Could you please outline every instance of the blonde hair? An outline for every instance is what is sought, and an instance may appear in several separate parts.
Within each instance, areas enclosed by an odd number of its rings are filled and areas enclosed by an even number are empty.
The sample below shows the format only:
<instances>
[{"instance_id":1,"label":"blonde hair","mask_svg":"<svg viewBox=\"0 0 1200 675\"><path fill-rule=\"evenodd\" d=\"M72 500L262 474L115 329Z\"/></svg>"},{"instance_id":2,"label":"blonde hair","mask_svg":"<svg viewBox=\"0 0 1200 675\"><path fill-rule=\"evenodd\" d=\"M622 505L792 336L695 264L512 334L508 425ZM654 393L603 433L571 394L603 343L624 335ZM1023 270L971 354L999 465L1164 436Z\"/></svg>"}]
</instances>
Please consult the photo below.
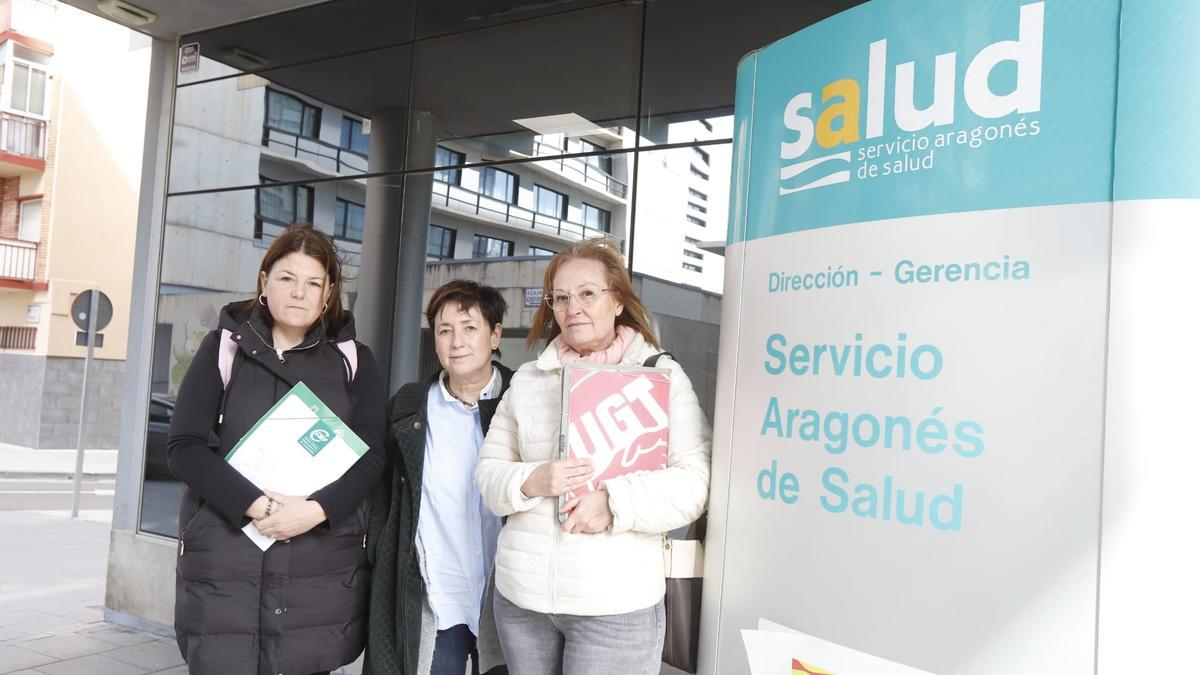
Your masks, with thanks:
<instances>
[{"instance_id":1,"label":"blonde hair","mask_svg":"<svg viewBox=\"0 0 1200 675\"><path fill-rule=\"evenodd\" d=\"M602 237L583 240L557 253L551 260L544 274L543 287L543 299L549 298L553 290L553 281L559 269L567 262L574 259L596 260L604 267L607 285L615 300L624 306L624 311L614 319L617 326L628 326L642 335L648 344L657 349L661 348L653 332L649 312L636 295L618 243L610 238ZM553 311L544 300L535 315L527 338L527 347L532 348L543 338L549 343L562 332L555 319Z\"/></svg>"}]
</instances>

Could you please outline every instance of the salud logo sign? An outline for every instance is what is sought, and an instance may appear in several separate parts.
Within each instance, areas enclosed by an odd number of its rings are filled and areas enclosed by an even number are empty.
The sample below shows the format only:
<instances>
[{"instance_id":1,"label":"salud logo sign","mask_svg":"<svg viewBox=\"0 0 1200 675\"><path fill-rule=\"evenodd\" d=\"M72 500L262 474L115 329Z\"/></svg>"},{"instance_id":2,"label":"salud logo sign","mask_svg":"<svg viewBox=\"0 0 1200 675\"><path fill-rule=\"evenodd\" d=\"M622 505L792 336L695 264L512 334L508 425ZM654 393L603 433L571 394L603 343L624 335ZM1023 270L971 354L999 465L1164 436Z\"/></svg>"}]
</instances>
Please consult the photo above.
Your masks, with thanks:
<instances>
[{"instance_id":1,"label":"salud logo sign","mask_svg":"<svg viewBox=\"0 0 1200 675\"><path fill-rule=\"evenodd\" d=\"M779 144L781 165L779 195L851 181L854 159L862 167L857 176L859 180L933 168L936 148L955 144L978 148L983 142L1041 133L1038 121L996 127L992 138L984 139L985 129L935 134L921 134L925 129L953 126L960 99L977 118L994 119L1037 113L1041 108L1043 25L1044 3L1036 2L1020 7L1017 40L1000 40L984 47L961 70L956 50L935 55L930 79L928 66L923 66L925 90L917 93L917 62L901 62L889 73L887 38L870 43L866 77L865 124L862 79L842 78L820 88L821 104L814 126L814 92L800 92L790 99L782 111L782 125L794 133ZM994 72L1006 65L1015 66L1016 77L1011 91L997 93L990 82ZM899 135L885 140L886 101L893 102L892 121ZM958 72L962 73L961 95L958 89ZM875 145L859 145L879 138ZM813 152L813 140L820 149Z\"/></svg>"},{"instance_id":2,"label":"salud logo sign","mask_svg":"<svg viewBox=\"0 0 1200 675\"><path fill-rule=\"evenodd\" d=\"M329 444L336 436L335 432L322 420L317 420L297 441L310 455L315 456Z\"/></svg>"}]
</instances>

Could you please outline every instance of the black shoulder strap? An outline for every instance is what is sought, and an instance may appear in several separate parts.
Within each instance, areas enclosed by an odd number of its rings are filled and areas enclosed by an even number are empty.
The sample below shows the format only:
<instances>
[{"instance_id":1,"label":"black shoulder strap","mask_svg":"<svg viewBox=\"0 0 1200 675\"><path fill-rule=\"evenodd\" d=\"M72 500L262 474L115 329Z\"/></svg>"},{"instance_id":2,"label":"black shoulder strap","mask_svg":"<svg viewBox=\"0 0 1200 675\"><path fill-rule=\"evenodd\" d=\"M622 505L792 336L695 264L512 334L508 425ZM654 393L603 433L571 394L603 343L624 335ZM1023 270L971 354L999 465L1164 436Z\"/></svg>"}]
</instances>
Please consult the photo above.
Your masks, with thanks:
<instances>
[{"instance_id":1,"label":"black shoulder strap","mask_svg":"<svg viewBox=\"0 0 1200 675\"><path fill-rule=\"evenodd\" d=\"M670 352L663 351L657 354L652 355L645 360L643 364L644 367L655 367L659 359L664 356L673 360L675 360L673 356Z\"/></svg>"}]
</instances>

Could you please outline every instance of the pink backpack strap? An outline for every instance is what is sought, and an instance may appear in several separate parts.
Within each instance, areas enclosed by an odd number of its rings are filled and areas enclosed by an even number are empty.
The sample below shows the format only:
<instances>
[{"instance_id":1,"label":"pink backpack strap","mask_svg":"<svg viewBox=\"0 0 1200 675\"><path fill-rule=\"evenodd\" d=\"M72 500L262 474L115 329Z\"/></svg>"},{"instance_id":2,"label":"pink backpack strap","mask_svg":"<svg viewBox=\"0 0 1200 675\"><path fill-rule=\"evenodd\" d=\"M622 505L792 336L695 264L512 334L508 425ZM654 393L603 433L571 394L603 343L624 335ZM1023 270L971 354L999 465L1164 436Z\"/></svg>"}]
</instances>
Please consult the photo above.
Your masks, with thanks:
<instances>
[{"instance_id":1,"label":"pink backpack strap","mask_svg":"<svg viewBox=\"0 0 1200 675\"><path fill-rule=\"evenodd\" d=\"M358 365L358 351L357 346L354 340L347 340L336 343L337 347L345 357L349 370L349 376L348 381L353 382L355 377Z\"/></svg>"},{"instance_id":2,"label":"pink backpack strap","mask_svg":"<svg viewBox=\"0 0 1200 675\"><path fill-rule=\"evenodd\" d=\"M220 340L218 350L218 367L223 385L223 389L228 387L231 376L232 369L237 349L237 344L233 341L231 331L227 329L220 329Z\"/></svg>"}]
</instances>

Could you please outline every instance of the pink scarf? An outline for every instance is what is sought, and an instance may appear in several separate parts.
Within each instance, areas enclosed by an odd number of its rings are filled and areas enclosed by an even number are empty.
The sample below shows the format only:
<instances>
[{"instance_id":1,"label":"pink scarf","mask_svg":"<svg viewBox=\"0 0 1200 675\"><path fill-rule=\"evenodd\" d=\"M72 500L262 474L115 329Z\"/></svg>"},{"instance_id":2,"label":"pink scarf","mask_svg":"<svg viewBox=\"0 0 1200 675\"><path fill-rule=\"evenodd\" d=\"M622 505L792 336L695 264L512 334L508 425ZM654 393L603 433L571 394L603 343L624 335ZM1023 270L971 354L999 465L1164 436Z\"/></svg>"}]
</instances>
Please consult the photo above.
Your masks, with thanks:
<instances>
[{"instance_id":1,"label":"pink scarf","mask_svg":"<svg viewBox=\"0 0 1200 675\"><path fill-rule=\"evenodd\" d=\"M561 364L565 365L578 361L582 361L588 363L607 364L611 365L620 363L628 346L632 343L637 334L635 330L628 326L617 326L614 339L605 350L592 352L586 356L582 356L567 344L559 334L551 343L555 348Z\"/></svg>"}]
</instances>

